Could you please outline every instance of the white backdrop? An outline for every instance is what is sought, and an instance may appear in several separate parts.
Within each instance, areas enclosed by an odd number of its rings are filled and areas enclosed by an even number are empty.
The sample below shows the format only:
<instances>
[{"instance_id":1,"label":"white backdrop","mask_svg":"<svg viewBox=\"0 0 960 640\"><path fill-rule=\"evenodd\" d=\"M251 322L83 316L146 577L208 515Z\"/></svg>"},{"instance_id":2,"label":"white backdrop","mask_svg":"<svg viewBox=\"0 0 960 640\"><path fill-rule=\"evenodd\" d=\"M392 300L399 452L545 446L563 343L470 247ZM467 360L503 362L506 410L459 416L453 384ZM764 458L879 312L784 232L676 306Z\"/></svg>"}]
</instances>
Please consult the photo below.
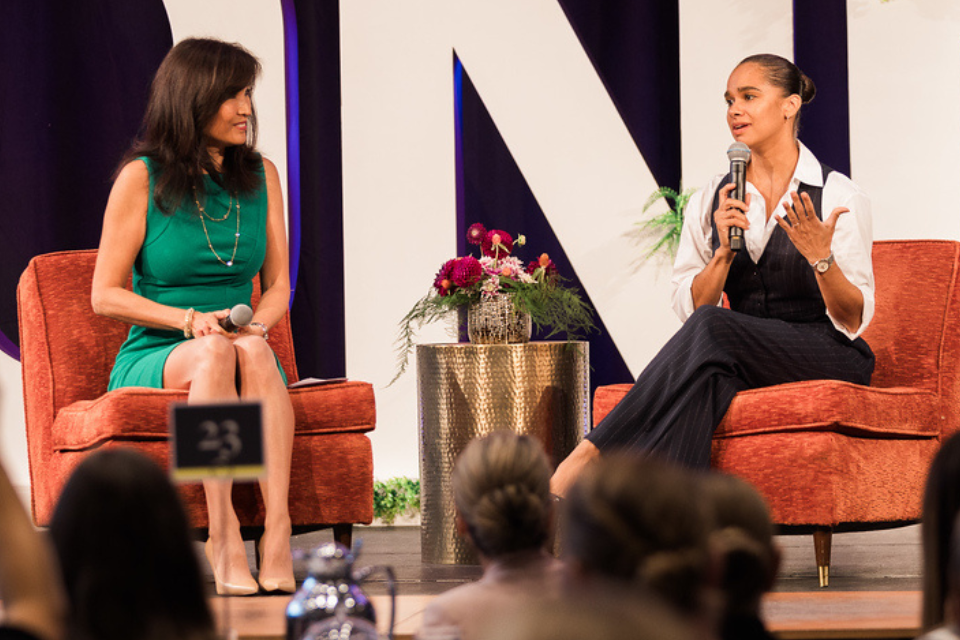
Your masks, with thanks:
<instances>
[{"instance_id":1,"label":"white backdrop","mask_svg":"<svg viewBox=\"0 0 960 640\"><path fill-rule=\"evenodd\" d=\"M341 3L347 354L347 375L376 385L379 425L372 435L377 478L418 474L415 370L389 389L384 388L395 370L392 348L398 320L429 285L438 265L455 252L452 57L456 49L537 199L559 237L631 369L637 373L679 324L668 310L668 267L652 265L633 273L634 250L625 237L655 184L554 0L348 0ZM960 238L951 196L960 181L960 7L952 0L848 0L848 22L852 176L873 198L876 238ZM722 95L728 72L739 59L762 50L791 56L792 1L680 0L680 20L683 181L696 187L724 168L729 135L725 128ZM176 40L188 34L208 34L242 42L263 59L265 72L256 95L264 150L285 172L282 39L279 5L256 0L206 2L202 14L191 0L166 0ZM18 362L0 356L0 451L16 484L28 484ZM422 341L447 340L442 327L423 331Z\"/></svg>"}]
</instances>

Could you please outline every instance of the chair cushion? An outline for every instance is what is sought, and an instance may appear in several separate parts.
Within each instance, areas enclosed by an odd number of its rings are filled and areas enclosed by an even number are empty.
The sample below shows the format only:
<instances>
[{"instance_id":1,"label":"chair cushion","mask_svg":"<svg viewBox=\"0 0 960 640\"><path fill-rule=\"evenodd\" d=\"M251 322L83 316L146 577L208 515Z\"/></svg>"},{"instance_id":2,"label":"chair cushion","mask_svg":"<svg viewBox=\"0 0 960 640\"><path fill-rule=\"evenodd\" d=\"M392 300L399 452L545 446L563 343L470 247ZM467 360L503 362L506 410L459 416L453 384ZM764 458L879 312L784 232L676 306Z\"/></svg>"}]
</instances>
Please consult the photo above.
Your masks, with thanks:
<instances>
[{"instance_id":1,"label":"chair cushion","mask_svg":"<svg viewBox=\"0 0 960 640\"><path fill-rule=\"evenodd\" d=\"M859 435L915 437L919 436L934 437L939 435L941 427L938 411L938 397L934 393L907 387L875 388L834 380L817 380L792 383L745 391L738 393L715 433L715 437L730 437L764 433L795 431L827 430Z\"/></svg>"},{"instance_id":2,"label":"chair cushion","mask_svg":"<svg viewBox=\"0 0 960 640\"><path fill-rule=\"evenodd\" d=\"M716 438L800 431L831 431L855 435L894 437L937 437L942 430L937 396L932 392L905 387L875 388L834 380L817 380L793 383L739 392L715 433ZM594 411L594 425L598 424L631 388L629 384L599 386L595 392Z\"/></svg>"},{"instance_id":3,"label":"chair cushion","mask_svg":"<svg viewBox=\"0 0 960 640\"><path fill-rule=\"evenodd\" d=\"M81 451L90 449L108 441L133 441L166 440L168 433L168 420L171 402L186 402L187 394L182 391L127 387L108 392L94 400L76 402L62 409L55 419L53 431L53 446L58 451ZM297 435L315 435L331 433L366 432L374 429L376 417L373 388L369 383L350 381L289 390L294 409Z\"/></svg>"},{"instance_id":4,"label":"chair cushion","mask_svg":"<svg viewBox=\"0 0 960 640\"><path fill-rule=\"evenodd\" d=\"M929 466L941 443L935 438L870 438L854 437L828 431L817 432L773 433L743 437L717 438L712 441L712 467L745 479L758 489L768 502L774 522L785 525L835 526L842 523L885 523L914 521L920 517L923 492Z\"/></svg>"}]
</instances>

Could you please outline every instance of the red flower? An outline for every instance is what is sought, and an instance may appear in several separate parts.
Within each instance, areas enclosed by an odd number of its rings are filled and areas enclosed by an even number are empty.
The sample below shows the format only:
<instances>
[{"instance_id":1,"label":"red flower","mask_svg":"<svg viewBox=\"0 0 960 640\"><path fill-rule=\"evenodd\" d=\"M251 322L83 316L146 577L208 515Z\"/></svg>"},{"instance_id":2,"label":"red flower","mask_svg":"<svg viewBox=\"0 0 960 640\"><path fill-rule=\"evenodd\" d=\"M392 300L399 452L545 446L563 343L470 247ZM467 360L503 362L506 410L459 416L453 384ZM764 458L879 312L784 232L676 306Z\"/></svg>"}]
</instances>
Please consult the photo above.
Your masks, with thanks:
<instances>
[{"instance_id":1,"label":"red flower","mask_svg":"<svg viewBox=\"0 0 960 640\"><path fill-rule=\"evenodd\" d=\"M435 278L434 286L438 291L439 295L444 296L449 295L452 284L451 279L451 275L454 267L458 259L451 259L444 263Z\"/></svg>"},{"instance_id":2,"label":"red flower","mask_svg":"<svg viewBox=\"0 0 960 640\"><path fill-rule=\"evenodd\" d=\"M487 234L486 228L480 223L474 223L469 228L467 232L467 240L469 244L480 245Z\"/></svg>"},{"instance_id":3,"label":"red flower","mask_svg":"<svg viewBox=\"0 0 960 640\"><path fill-rule=\"evenodd\" d=\"M489 230L482 241L481 248L483 254L495 259L500 259L509 256L513 249L513 239L507 232L500 230Z\"/></svg>"},{"instance_id":4,"label":"red flower","mask_svg":"<svg viewBox=\"0 0 960 640\"><path fill-rule=\"evenodd\" d=\"M474 285L482 278L483 270L479 260L471 256L467 256L462 258L457 259L451 274L451 279L454 284L459 287L468 287Z\"/></svg>"},{"instance_id":5,"label":"red flower","mask_svg":"<svg viewBox=\"0 0 960 640\"><path fill-rule=\"evenodd\" d=\"M540 280L540 274L542 274L542 280L549 282L555 281L559 274L558 270L554 262L549 258L548 254L544 253L536 260L530 262L527 267L527 272Z\"/></svg>"}]
</instances>

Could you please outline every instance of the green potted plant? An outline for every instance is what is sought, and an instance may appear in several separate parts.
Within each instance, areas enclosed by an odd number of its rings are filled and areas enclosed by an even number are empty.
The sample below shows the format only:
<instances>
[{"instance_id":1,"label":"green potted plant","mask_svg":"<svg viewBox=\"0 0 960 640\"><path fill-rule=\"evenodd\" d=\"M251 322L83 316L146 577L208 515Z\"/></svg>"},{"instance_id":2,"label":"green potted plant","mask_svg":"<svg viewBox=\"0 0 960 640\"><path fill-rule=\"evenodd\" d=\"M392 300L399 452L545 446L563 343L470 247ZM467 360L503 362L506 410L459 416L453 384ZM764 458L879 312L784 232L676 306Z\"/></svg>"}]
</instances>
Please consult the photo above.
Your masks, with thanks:
<instances>
[{"instance_id":1,"label":"green potted plant","mask_svg":"<svg viewBox=\"0 0 960 640\"><path fill-rule=\"evenodd\" d=\"M661 186L650 195L643 208L644 214L662 199L668 206L667 211L636 223L640 240L648 246L643 259L648 259L658 254L664 254L671 259L675 257L679 242L683 222L684 210L690 197L696 190L690 189L678 191L666 186Z\"/></svg>"}]
</instances>

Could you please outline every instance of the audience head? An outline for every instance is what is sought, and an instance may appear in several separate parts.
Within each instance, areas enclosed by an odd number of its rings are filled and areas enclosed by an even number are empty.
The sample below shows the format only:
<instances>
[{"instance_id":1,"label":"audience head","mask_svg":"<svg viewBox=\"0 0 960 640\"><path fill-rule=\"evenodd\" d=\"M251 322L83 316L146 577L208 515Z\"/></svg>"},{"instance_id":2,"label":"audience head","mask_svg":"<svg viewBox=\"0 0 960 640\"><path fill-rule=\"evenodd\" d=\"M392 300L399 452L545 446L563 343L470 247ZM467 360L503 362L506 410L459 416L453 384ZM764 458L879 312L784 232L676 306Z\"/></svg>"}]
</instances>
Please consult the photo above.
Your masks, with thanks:
<instances>
[{"instance_id":1,"label":"audience head","mask_svg":"<svg viewBox=\"0 0 960 640\"><path fill-rule=\"evenodd\" d=\"M489 559L516 552L540 549L549 538L552 524L552 501L549 490L550 466L541 444L530 436L520 436L510 432L496 432L485 437L473 440L464 450L457 460L452 477L453 493L459 521L480 553Z\"/></svg>"},{"instance_id":2,"label":"audience head","mask_svg":"<svg viewBox=\"0 0 960 640\"><path fill-rule=\"evenodd\" d=\"M696 481L687 471L650 457L612 455L589 467L571 489L565 501L565 515L561 538L563 550L574 571L587 576L595 575L648 587L686 614L700 612L704 606L703 597L710 561L708 549L709 519L702 502L696 498Z\"/></svg>"},{"instance_id":3,"label":"audience head","mask_svg":"<svg viewBox=\"0 0 960 640\"><path fill-rule=\"evenodd\" d=\"M128 449L109 449L93 453L79 465L66 483L53 515L50 532L60 564L70 608L69 637L79 640L131 640L214 637L213 621L208 608L186 516L175 489L159 466L144 456Z\"/></svg>"},{"instance_id":4,"label":"audience head","mask_svg":"<svg viewBox=\"0 0 960 640\"><path fill-rule=\"evenodd\" d=\"M960 621L960 512L954 520L949 549L949 557L946 570L946 594L944 600L944 620Z\"/></svg>"},{"instance_id":5,"label":"audience head","mask_svg":"<svg viewBox=\"0 0 960 640\"><path fill-rule=\"evenodd\" d=\"M929 629L944 623L944 603L947 587L946 569L949 555L949 547L954 521L960 509L960 434L955 434L945 441L934 459L929 471L924 496L921 528L923 555L923 629Z\"/></svg>"},{"instance_id":6,"label":"audience head","mask_svg":"<svg viewBox=\"0 0 960 640\"><path fill-rule=\"evenodd\" d=\"M766 503L757 491L748 483L736 477L720 473L711 473L702 478L702 494L712 510L714 530L711 536L711 547L721 555L723 568L720 585L725 601L726 614L758 614L762 595L772 587L780 562L780 551L774 542L774 529Z\"/></svg>"}]
</instances>

